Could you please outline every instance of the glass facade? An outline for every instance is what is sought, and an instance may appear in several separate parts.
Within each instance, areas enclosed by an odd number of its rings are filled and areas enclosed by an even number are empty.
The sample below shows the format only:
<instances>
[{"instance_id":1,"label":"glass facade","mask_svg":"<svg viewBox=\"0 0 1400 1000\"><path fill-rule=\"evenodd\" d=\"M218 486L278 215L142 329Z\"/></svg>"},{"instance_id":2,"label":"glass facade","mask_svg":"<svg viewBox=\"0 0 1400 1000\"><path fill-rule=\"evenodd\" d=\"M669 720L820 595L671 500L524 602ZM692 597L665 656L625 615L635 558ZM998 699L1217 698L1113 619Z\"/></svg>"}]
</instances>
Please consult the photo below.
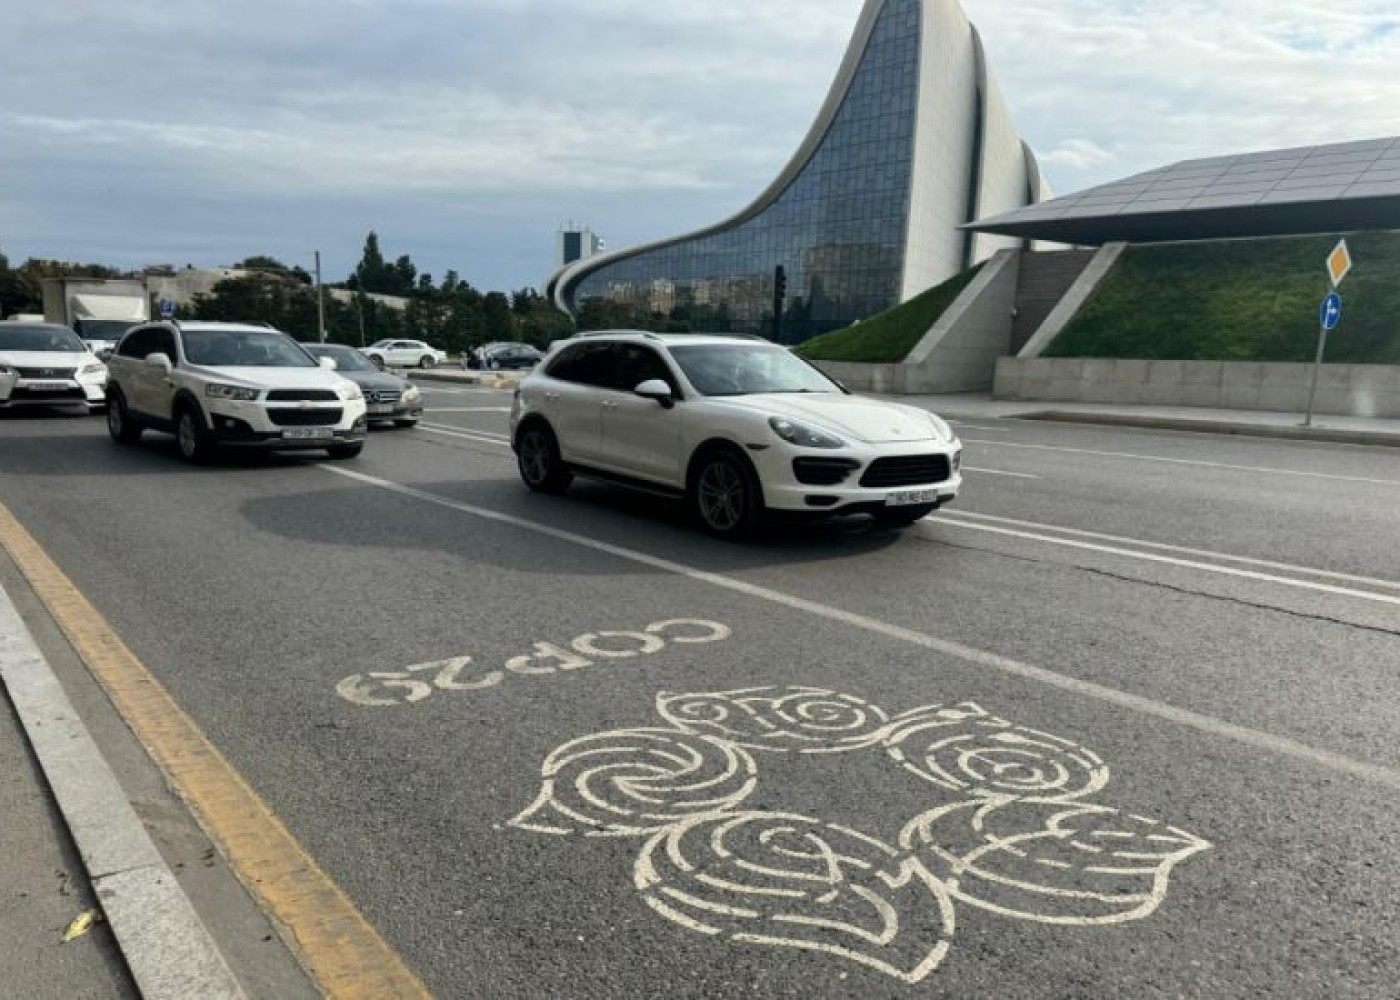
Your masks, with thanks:
<instances>
[{"instance_id":1,"label":"glass facade","mask_svg":"<svg viewBox=\"0 0 1400 1000\"><path fill-rule=\"evenodd\" d=\"M566 294L583 326L636 326L660 330L732 331L772 335L775 270L780 264L786 271L787 294L779 340L790 343L848 325L900 302L909 208L919 70L921 0L888 0L878 16L859 66L824 139L788 186L757 214L724 230L643 252L585 274Z\"/></svg>"}]
</instances>

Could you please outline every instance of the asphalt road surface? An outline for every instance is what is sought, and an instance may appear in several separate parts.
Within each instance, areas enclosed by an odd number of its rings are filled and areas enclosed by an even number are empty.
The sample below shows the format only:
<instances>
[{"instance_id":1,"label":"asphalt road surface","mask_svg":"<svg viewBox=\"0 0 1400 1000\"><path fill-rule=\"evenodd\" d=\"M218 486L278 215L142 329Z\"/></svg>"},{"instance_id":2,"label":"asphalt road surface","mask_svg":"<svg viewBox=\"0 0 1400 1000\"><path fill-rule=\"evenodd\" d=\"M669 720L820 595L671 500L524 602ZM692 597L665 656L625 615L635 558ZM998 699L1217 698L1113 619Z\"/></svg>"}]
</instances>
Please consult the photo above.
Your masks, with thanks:
<instances>
[{"instance_id":1,"label":"asphalt road surface","mask_svg":"<svg viewBox=\"0 0 1400 1000\"><path fill-rule=\"evenodd\" d=\"M506 443L507 391L427 388L428 413L416 430L375 432L358 461L252 457L192 470L160 434L131 449L112 445L99 418L0 415L1 499L431 991L441 997L1397 997L1400 971L1400 453L1394 450L1008 421L961 423L968 480L958 504L900 534L853 521L778 530L764 543L738 547L707 539L674 503L580 481L562 498L527 493Z\"/></svg>"}]
</instances>

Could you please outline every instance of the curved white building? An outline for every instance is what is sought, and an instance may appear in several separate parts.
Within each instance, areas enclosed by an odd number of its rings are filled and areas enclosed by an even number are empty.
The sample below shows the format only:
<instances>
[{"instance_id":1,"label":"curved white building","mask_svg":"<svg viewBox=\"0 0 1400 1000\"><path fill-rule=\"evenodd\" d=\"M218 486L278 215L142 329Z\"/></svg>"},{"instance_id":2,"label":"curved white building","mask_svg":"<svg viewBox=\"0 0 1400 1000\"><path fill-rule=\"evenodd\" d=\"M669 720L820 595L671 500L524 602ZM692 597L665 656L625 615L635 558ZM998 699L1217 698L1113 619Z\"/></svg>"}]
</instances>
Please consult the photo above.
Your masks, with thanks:
<instances>
[{"instance_id":1,"label":"curved white building","mask_svg":"<svg viewBox=\"0 0 1400 1000\"><path fill-rule=\"evenodd\" d=\"M794 342L865 318L922 292L1018 240L960 230L965 223L1040 201L1047 195L1033 156L1019 137L986 62L980 38L956 0L867 0L831 91L798 151L773 183L746 209L722 223L693 233L597 256L559 270L550 280L546 291L559 307L576 315L589 300L606 300L616 308L602 311L612 324L770 333L777 268L783 268L787 284L781 339Z\"/></svg>"}]
</instances>

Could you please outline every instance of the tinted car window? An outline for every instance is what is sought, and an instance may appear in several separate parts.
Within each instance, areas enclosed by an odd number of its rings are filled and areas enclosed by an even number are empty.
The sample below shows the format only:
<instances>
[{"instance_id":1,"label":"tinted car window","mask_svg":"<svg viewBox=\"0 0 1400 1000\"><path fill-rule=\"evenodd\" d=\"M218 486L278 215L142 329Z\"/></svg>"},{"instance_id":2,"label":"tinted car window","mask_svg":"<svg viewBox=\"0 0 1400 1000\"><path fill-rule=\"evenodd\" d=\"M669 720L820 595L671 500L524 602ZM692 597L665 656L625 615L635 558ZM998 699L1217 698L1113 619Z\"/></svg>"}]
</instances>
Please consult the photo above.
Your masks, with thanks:
<instances>
[{"instance_id":1,"label":"tinted car window","mask_svg":"<svg viewBox=\"0 0 1400 1000\"><path fill-rule=\"evenodd\" d=\"M56 325L33 325L14 322L7 322L0 326L0 349L36 352L81 352L87 349L72 330Z\"/></svg>"},{"instance_id":2,"label":"tinted car window","mask_svg":"<svg viewBox=\"0 0 1400 1000\"><path fill-rule=\"evenodd\" d=\"M616 367L613 344L605 343L584 343L565 348L550 366L548 372L550 376L562 380L603 387L613 387Z\"/></svg>"},{"instance_id":3,"label":"tinted car window","mask_svg":"<svg viewBox=\"0 0 1400 1000\"><path fill-rule=\"evenodd\" d=\"M155 328L140 328L130 331L121 341L116 352L119 356L139 359L143 359L150 354L156 352L155 348L151 346L154 342Z\"/></svg>"},{"instance_id":4,"label":"tinted car window","mask_svg":"<svg viewBox=\"0 0 1400 1000\"><path fill-rule=\"evenodd\" d=\"M175 336L168 328L154 328L150 331L152 335L151 345L147 353L163 353L174 363L178 358Z\"/></svg>"},{"instance_id":5,"label":"tinted car window","mask_svg":"<svg viewBox=\"0 0 1400 1000\"><path fill-rule=\"evenodd\" d=\"M620 344L615 347L620 357L616 366L617 374L617 388L630 392L643 382L653 379L664 380L671 388L674 394L677 390L676 380L665 363L657 353L648 347L636 344Z\"/></svg>"}]
</instances>

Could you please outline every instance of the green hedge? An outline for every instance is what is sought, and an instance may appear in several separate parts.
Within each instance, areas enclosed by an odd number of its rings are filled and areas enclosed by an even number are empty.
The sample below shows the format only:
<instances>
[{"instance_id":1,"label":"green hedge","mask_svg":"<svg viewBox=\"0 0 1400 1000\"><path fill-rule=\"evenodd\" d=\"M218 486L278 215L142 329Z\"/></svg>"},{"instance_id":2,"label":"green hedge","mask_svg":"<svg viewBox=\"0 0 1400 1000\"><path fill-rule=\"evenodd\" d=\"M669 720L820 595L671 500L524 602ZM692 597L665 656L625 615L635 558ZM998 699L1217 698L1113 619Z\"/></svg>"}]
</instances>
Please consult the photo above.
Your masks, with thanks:
<instances>
[{"instance_id":1,"label":"green hedge","mask_svg":"<svg viewBox=\"0 0 1400 1000\"><path fill-rule=\"evenodd\" d=\"M1334 235L1140 246L1131 246L1093 297L1044 354L1055 357L1246 361L1311 361L1315 355L1320 302L1330 287L1323 262L1338 238ZM1355 267L1340 287L1345 309L1340 328L1329 336L1327 358L1330 362L1400 364L1400 232L1348 234Z\"/></svg>"},{"instance_id":2,"label":"green hedge","mask_svg":"<svg viewBox=\"0 0 1400 1000\"><path fill-rule=\"evenodd\" d=\"M978 273L980 265L958 275L902 304L849 327L812 338L797 347L796 352L810 360L880 363L902 361Z\"/></svg>"}]
</instances>

